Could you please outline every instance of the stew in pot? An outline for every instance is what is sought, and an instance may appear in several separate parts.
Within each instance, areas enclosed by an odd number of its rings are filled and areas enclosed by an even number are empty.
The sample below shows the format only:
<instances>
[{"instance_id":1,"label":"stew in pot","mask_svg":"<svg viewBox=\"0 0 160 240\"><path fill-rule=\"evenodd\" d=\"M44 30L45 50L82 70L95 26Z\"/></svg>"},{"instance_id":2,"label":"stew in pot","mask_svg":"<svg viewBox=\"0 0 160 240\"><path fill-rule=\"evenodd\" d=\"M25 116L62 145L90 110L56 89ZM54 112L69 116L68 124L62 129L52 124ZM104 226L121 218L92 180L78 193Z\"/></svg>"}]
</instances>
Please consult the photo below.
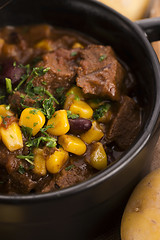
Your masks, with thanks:
<instances>
[{"instance_id":1,"label":"stew in pot","mask_svg":"<svg viewBox=\"0 0 160 240\"><path fill-rule=\"evenodd\" d=\"M11 194L43 193L65 188L79 183L88 179L120 158L121 154L130 146L140 130L141 124L141 108L138 98L135 79L129 70L117 57L112 47L102 45L70 31L54 29L51 25L41 25L17 27L7 26L0 30L0 146L0 193Z\"/></svg>"}]
</instances>

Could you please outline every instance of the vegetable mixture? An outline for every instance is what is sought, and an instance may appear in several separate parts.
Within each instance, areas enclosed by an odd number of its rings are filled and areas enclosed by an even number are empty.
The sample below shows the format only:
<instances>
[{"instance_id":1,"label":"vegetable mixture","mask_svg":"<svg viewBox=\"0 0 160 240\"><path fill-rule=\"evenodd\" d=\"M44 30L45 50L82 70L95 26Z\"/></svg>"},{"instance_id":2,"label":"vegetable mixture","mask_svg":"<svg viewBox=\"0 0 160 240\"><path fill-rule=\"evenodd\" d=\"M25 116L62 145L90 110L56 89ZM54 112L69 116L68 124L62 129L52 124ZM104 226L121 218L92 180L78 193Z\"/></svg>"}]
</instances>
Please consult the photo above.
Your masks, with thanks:
<instances>
[{"instance_id":1,"label":"vegetable mixture","mask_svg":"<svg viewBox=\"0 0 160 240\"><path fill-rule=\"evenodd\" d=\"M79 183L88 179L120 158L121 154L130 146L138 134L141 124L141 109L136 91L136 81L130 72L119 62L114 51L111 47L98 44L70 31L54 29L51 25L44 25L16 27L8 26L0 29L0 156L0 192L10 194L42 193L65 188Z\"/></svg>"}]
</instances>

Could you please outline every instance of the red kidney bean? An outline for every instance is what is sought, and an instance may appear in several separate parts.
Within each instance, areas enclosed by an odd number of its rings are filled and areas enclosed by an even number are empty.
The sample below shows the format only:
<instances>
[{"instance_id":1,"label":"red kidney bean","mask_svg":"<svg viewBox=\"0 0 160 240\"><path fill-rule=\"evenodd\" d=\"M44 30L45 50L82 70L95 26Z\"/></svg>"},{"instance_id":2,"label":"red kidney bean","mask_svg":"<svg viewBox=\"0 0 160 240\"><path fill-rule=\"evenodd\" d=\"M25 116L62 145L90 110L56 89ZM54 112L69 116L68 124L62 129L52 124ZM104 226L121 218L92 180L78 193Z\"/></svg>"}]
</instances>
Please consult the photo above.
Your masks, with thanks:
<instances>
[{"instance_id":1,"label":"red kidney bean","mask_svg":"<svg viewBox=\"0 0 160 240\"><path fill-rule=\"evenodd\" d=\"M87 131L91 128L92 124L92 122L88 119L80 118L76 118L78 119L69 119L70 128L70 132L74 134L81 134Z\"/></svg>"},{"instance_id":2,"label":"red kidney bean","mask_svg":"<svg viewBox=\"0 0 160 240\"><path fill-rule=\"evenodd\" d=\"M14 61L12 59L8 59L2 63L1 66L0 80L5 83L5 78L10 78L12 82L12 84L13 84L19 81L21 77L25 72L25 69L21 67L20 68L18 63L14 64Z\"/></svg>"}]
</instances>

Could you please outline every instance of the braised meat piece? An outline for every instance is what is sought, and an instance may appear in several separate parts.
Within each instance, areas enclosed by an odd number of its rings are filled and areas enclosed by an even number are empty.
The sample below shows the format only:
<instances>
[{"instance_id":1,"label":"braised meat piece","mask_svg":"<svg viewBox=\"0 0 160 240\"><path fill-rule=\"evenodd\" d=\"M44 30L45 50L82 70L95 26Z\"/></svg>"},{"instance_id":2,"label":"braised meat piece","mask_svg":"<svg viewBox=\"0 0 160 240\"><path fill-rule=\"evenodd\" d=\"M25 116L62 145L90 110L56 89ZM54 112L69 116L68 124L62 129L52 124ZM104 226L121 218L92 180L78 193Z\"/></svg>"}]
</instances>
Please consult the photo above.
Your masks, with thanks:
<instances>
[{"instance_id":1,"label":"braised meat piece","mask_svg":"<svg viewBox=\"0 0 160 240\"><path fill-rule=\"evenodd\" d=\"M74 43L75 43L76 39L75 37L69 36L65 35L67 36L63 36L59 38L55 41L53 43L52 48L53 46L53 51L54 51L59 48L63 48L70 49Z\"/></svg>"},{"instance_id":2,"label":"braised meat piece","mask_svg":"<svg viewBox=\"0 0 160 240\"><path fill-rule=\"evenodd\" d=\"M112 100L119 100L120 96L122 80L123 80L125 72L123 68L117 60L114 52L110 46L104 47L106 46L89 45L88 47L83 50L81 50L81 54L80 55L82 60L80 62L78 70L78 76L76 80L78 86L82 88L83 92L103 97L106 97Z\"/></svg>"},{"instance_id":3,"label":"braised meat piece","mask_svg":"<svg viewBox=\"0 0 160 240\"><path fill-rule=\"evenodd\" d=\"M54 52L48 53L44 55L42 60L43 61L38 64L38 67L50 68L48 72L43 76L39 77L36 77L33 81L34 86L42 86L44 87L50 92L54 94L55 89L56 89L63 86L66 89L70 87L73 84L76 73L77 65L75 61L76 56L72 56L72 54L73 50L61 49L62 48L58 49ZM45 81L45 86L43 84Z\"/></svg>"},{"instance_id":4,"label":"braised meat piece","mask_svg":"<svg viewBox=\"0 0 160 240\"><path fill-rule=\"evenodd\" d=\"M21 163L23 162L15 157L18 155L23 153L22 149L17 151L11 152L7 150L4 146L0 144L0 167L1 169L5 169L6 173L8 176L7 182L4 183L8 186L7 187L9 192L28 193L35 187L37 183L35 183L37 182L32 180L32 175L24 171L22 175L22 173L20 170L21 166L23 166L23 169L27 169L28 167L27 163L25 162Z\"/></svg>"},{"instance_id":5,"label":"braised meat piece","mask_svg":"<svg viewBox=\"0 0 160 240\"><path fill-rule=\"evenodd\" d=\"M141 118L140 109L134 100L127 96L123 96L121 101L120 106L115 118L114 118L112 123L107 134L107 143L114 142L115 142L120 149L123 150L127 149L131 144L136 137L140 129L141 123Z\"/></svg>"},{"instance_id":6,"label":"braised meat piece","mask_svg":"<svg viewBox=\"0 0 160 240\"><path fill-rule=\"evenodd\" d=\"M24 106L33 107L35 103L35 100L32 98L28 96L24 93L19 91L16 91L15 93L9 96L8 100L11 107L14 111L21 110L25 109L24 108Z\"/></svg>"},{"instance_id":7,"label":"braised meat piece","mask_svg":"<svg viewBox=\"0 0 160 240\"><path fill-rule=\"evenodd\" d=\"M67 171L64 169L61 171L60 176L59 175L56 179L56 183L59 187L60 189L75 185L76 184L81 182L84 181L89 178L90 175L91 178L91 174L89 175L89 172L87 168L81 169L83 168L77 167L73 167L73 168L68 171Z\"/></svg>"},{"instance_id":8,"label":"braised meat piece","mask_svg":"<svg viewBox=\"0 0 160 240\"><path fill-rule=\"evenodd\" d=\"M67 165L67 167L63 168L60 173L59 173L53 177L49 184L42 189L41 192L49 192L55 190L66 188L70 186L72 186L86 180L92 176L96 173L96 170L91 167L79 157L78 156L76 157L71 158L71 160Z\"/></svg>"}]
</instances>

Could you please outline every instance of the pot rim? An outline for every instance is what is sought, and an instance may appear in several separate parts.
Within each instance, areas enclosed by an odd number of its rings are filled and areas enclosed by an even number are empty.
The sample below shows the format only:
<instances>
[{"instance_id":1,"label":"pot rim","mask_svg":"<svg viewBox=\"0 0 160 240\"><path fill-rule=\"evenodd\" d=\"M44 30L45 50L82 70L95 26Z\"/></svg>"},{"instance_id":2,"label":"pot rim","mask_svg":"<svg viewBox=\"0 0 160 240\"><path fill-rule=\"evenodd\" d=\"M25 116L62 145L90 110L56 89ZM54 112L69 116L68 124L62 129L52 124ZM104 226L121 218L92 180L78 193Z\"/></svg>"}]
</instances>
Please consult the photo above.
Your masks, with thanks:
<instances>
[{"instance_id":1,"label":"pot rim","mask_svg":"<svg viewBox=\"0 0 160 240\"><path fill-rule=\"evenodd\" d=\"M95 0L91 0L89 3L85 1L81 1L85 4L89 4L96 5L93 7L98 7L103 8L103 11L108 11L119 18L127 24L133 30L135 34L139 35L139 37L143 43L148 53L149 58L151 61L154 74L153 78L154 76L157 92L156 90L155 103L148 124L146 127L144 133L140 134L133 146L131 146L129 150L117 161L110 166L105 169L89 179L83 182L70 187L52 192L46 193L33 194L23 195L25 194L19 195L8 195L4 194L4 195L0 194L0 199L1 203L9 203L20 204L34 202L47 201L61 198L73 195L73 194L77 194L81 192L86 191L91 188L93 188L100 184L109 179L118 172L131 162L134 158L145 146L149 140L152 136L153 132L158 120L160 113L160 101L158 101L158 96L160 93L160 80L159 82L160 74L160 68L158 59L151 45L147 39L146 35L138 25L122 15L118 12L102 3Z\"/></svg>"}]
</instances>

